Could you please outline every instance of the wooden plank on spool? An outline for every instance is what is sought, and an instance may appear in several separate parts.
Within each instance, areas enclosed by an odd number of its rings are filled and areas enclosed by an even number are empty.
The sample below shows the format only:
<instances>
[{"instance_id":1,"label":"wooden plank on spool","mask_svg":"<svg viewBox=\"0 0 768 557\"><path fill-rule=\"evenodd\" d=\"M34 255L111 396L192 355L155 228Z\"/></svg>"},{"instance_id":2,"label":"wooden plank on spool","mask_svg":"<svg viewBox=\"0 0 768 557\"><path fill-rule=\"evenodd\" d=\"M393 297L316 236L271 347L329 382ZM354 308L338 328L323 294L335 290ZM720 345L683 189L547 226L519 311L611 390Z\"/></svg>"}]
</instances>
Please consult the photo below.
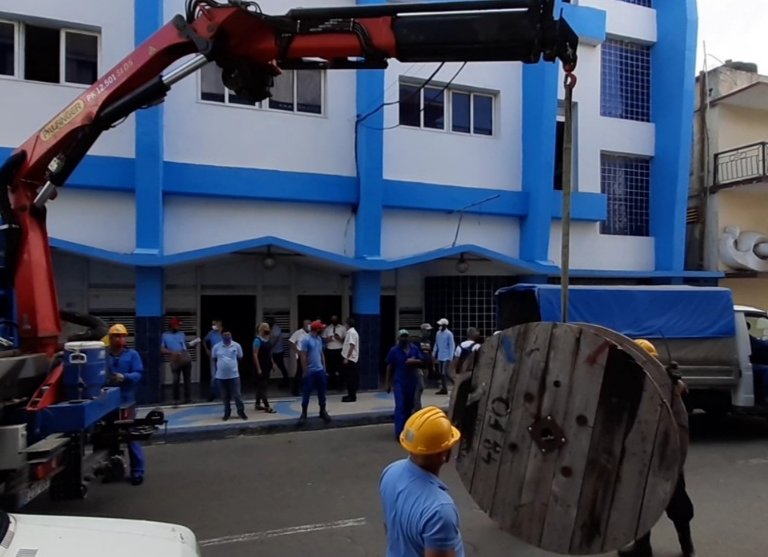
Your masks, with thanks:
<instances>
[{"instance_id":1,"label":"wooden plank on spool","mask_svg":"<svg viewBox=\"0 0 768 557\"><path fill-rule=\"evenodd\" d=\"M528 335L533 333L528 329L520 328L519 330L507 332L500 335L496 361L486 397L480 408L485 410L479 437L478 449L475 455L475 467L473 479L469 489L476 503L485 511L491 511L497 492L497 480L504 451L507 426L510 416L509 386L517 384L522 362L524 367L523 351L529 344Z\"/></svg>"},{"instance_id":2,"label":"wooden plank on spool","mask_svg":"<svg viewBox=\"0 0 768 557\"><path fill-rule=\"evenodd\" d=\"M459 376L452 391L449 414L454 425L462 431L462 438L458 446L455 464L460 477L465 486L471 486L475 468L475 461L473 457L478 453L480 444L480 436L485 415L485 408L488 397L488 391L495 368L499 346L500 335L495 335L482 344L478 357L478 361L472 373ZM465 455L473 455L468 460Z\"/></svg>"},{"instance_id":3,"label":"wooden plank on spool","mask_svg":"<svg viewBox=\"0 0 768 557\"><path fill-rule=\"evenodd\" d=\"M576 363L582 330L564 325L555 325L552 331L547 358L540 380L539 406L533 418L539 417L560 427L564 422L571 397L571 389L574 385L578 390L578 379L573 370ZM526 540L540 540L543 534L554 475L562 450L549 450L534 445L530 451L521 496L513 518L515 530ZM566 442L565 430L560 434L552 428L545 433L553 436L558 435Z\"/></svg>"},{"instance_id":4,"label":"wooden plank on spool","mask_svg":"<svg viewBox=\"0 0 768 557\"><path fill-rule=\"evenodd\" d=\"M609 345L605 339L596 335L582 334L573 366L570 395L562 427L568 443L560 450L551 489L540 547L562 554L568 553L570 549L571 535L575 525L579 499L585 474L590 445L599 398L595 393L595 386L602 384L604 371Z\"/></svg>"},{"instance_id":5,"label":"wooden plank on spool","mask_svg":"<svg viewBox=\"0 0 768 557\"><path fill-rule=\"evenodd\" d=\"M502 443L504 447L495 488L495 496L491 516L505 528L527 541L520 530L525 521L525 514L521 513L520 504L526 478L526 472L532 452L537 452L528 429L535 420L546 392L546 372L554 323L537 323L523 327L528 331L525 344L518 347L520 362L515 380L507 386L508 395L504 395L509 402L511 410L508 421L505 425L505 437Z\"/></svg>"}]
</instances>

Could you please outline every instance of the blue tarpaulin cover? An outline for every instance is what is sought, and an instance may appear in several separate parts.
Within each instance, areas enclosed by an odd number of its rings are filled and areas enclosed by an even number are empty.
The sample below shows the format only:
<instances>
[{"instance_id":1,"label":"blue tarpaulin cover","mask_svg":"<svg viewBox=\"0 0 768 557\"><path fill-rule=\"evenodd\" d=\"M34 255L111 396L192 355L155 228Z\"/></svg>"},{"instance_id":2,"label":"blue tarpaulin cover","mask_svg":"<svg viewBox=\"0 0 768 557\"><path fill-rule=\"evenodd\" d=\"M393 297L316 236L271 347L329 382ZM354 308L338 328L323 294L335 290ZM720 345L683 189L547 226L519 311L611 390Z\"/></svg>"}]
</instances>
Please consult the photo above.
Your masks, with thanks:
<instances>
[{"instance_id":1,"label":"blue tarpaulin cover","mask_svg":"<svg viewBox=\"0 0 768 557\"><path fill-rule=\"evenodd\" d=\"M580 322L604 326L631 338L712 338L731 337L735 335L734 305L731 291L727 288L675 286L644 287L633 286L570 286L569 291L569 310L568 321L572 323ZM542 321L556 322L561 320L561 289L559 285L520 284L499 290L497 294L497 303L503 303L504 293L532 290L536 293Z\"/></svg>"}]
</instances>

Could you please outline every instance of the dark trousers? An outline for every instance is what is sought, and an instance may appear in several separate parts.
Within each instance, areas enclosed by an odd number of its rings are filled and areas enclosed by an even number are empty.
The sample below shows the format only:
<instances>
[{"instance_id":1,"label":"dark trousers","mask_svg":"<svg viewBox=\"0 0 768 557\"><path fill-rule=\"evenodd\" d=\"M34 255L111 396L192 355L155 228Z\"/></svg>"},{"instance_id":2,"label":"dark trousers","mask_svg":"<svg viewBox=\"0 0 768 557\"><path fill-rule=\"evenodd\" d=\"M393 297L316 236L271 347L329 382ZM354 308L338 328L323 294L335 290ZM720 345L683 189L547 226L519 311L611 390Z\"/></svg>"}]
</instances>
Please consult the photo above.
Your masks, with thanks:
<instances>
[{"instance_id":1,"label":"dark trousers","mask_svg":"<svg viewBox=\"0 0 768 557\"><path fill-rule=\"evenodd\" d=\"M666 509L666 513L668 517L676 526L689 523L694 518L694 510L692 502L686 491L685 479L682 472L679 477L671 499Z\"/></svg>"},{"instance_id":2,"label":"dark trousers","mask_svg":"<svg viewBox=\"0 0 768 557\"><path fill-rule=\"evenodd\" d=\"M297 396L301 395L303 382L302 383L303 374L303 370L301 360L297 358L296 363L296 369L291 389L293 395Z\"/></svg>"},{"instance_id":3,"label":"dark trousers","mask_svg":"<svg viewBox=\"0 0 768 557\"><path fill-rule=\"evenodd\" d=\"M172 367L173 379L173 399L175 403L180 400L179 396L181 378L183 374L184 382L184 402L188 404L191 400L191 389L190 385L191 373L191 363L187 363L177 368Z\"/></svg>"},{"instance_id":4,"label":"dark trousers","mask_svg":"<svg viewBox=\"0 0 768 557\"><path fill-rule=\"evenodd\" d=\"M272 352L271 356L274 364L280 371L283 378L282 385L286 387L289 381L289 377L287 369L285 365L283 352L277 353Z\"/></svg>"},{"instance_id":5,"label":"dark trousers","mask_svg":"<svg viewBox=\"0 0 768 557\"><path fill-rule=\"evenodd\" d=\"M343 364L345 381L348 392L348 396L354 398L356 396L359 386L359 370L358 363L350 360L347 364Z\"/></svg>"},{"instance_id":6,"label":"dark trousers","mask_svg":"<svg viewBox=\"0 0 768 557\"><path fill-rule=\"evenodd\" d=\"M229 418L231 414L231 400L234 399L236 408L238 415L244 415L244 405L241 394L241 381L239 377L238 378L228 379L217 379L218 389L222 397L224 405L224 417Z\"/></svg>"},{"instance_id":7,"label":"dark trousers","mask_svg":"<svg viewBox=\"0 0 768 557\"><path fill-rule=\"evenodd\" d=\"M341 349L327 349L325 354L327 370L329 378L329 386L332 388L341 388L341 381L342 365L343 359L341 355L342 351Z\"/></svg>"},{"instance_id":8,"label":"dark trousers","mask_svg":"<svg viewBox=\"0 0 768 557\"><path fill-rule=\"evenodd\" d=\"M393 387L395 403L394 420L395 437L398 439L408 419L414 411L414 407L417 385L415 381L405 383L401 383L396 381Z\"/></svg>"},{"instance_id":9,"label":"dark trousers","mask_svg":"<svg viewBox=\"0 0 768 557\"><path fill-rule=\"evenodd\" d=\"M131 477L143 477L145 470L145 460L142 445L137 441L127 441L127 448L129 460L130 473ZM126 420L135 419L136 413L135 407L126 407L121 409L111 417L114 419ZM109 451L110 456L121 454L120 443L118 442L113 444Z\"/></svg>"},{"instance_id":10,"label":"dark trousers","mask_svg":"<svg viewBox=\"0 0 768 557\"><path fill-rule=\"evenodd\" d=\"M255 406L263 405L266 408L271 407L267 398L267 388L271 370L265 370L263 369L261 374L256 373L255 386L256 395L255 400Z\"/></svg>"},{"instance_id":11,"label":"dark trousers","mask_svg":"<svg viewBox=\"0 0 768 557\"><path fill-rule=\"evenodd\" d=\"M326 406L326 396L327 384L326 373L323 371L309 371L304 376L302 382L303 389L302 396L302 412L306 413L308 406L310 397L313 391L316 390L320 409L324 410Z\"/></svg>"}]
</instances>

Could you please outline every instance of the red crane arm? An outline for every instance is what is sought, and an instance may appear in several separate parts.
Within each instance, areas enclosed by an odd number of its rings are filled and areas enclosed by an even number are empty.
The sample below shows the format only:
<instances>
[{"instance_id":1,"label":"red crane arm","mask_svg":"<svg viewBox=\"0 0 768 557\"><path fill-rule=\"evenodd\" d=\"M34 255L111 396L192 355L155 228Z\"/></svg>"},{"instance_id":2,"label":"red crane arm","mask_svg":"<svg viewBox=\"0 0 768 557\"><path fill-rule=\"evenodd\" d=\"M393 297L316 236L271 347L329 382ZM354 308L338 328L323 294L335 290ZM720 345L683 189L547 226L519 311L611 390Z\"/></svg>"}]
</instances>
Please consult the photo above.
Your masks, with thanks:
<instances>
[{"instance_id":1,"label":"red crane arm","mask_svg":"<svg viewBox=\"0 0 768 557\"><path fill-rule=\"evenodd\" d=\"M45 220L45 204L65 182L101 133L134 111L161 102L173 84L213 60L221 69L224 84L241 96L255 102L267 98L274 78L282 69L319 67L329 69L384 68L388 59L407 61L519 61L530 63L560 60L568 70L575 68L578 39L566 22L553 16L554 0L469 0L439 3L401 4L339 8L294 9L281 16L264 15L253 1L233 0L223 3L213 0L188 0L186 17L177 16L116 65L16 150L0 169L0 185L8 185L8 199L0 195L0 209L6 240L6 264L15 275L20 332L24 352L56 352L61 328ZM199 55L162 77L161 73L175 62L191 54Z\"/></svg>"}]
</instances>

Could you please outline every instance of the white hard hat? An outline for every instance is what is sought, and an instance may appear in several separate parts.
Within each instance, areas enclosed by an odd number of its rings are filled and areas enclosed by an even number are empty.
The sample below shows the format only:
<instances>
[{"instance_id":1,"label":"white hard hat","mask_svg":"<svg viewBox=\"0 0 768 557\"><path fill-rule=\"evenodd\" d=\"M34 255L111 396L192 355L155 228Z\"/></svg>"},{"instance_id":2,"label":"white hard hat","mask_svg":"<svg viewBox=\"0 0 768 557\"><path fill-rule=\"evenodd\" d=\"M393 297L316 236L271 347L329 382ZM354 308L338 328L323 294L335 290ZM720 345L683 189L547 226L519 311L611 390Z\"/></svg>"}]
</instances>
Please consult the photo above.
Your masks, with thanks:
<instances>
[{"instance_id":1,"label":"white hard hat","mask_svg":"<svg viewBox=\"0 0 768 557\"><path fill-rule=\"evenodd\" d=\"M438 320L437 324L440 325L448 326L449 325L449 321L445 318L440 318L442 319Z\"/></svg>"}]
</instances>

